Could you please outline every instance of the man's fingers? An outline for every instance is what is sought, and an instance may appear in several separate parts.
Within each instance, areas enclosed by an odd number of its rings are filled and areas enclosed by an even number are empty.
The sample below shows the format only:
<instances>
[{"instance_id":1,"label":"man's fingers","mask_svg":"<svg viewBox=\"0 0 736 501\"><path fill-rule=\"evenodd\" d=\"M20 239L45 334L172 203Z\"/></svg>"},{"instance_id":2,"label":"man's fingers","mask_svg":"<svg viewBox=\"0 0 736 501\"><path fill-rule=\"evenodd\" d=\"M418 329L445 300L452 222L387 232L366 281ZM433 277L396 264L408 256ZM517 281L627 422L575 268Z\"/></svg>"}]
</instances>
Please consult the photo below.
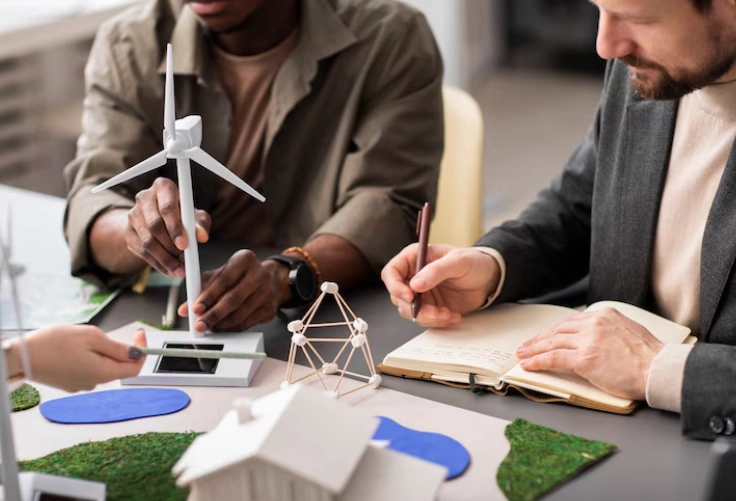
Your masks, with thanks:
<instances>
[{"instance_id":1,"label":"man's fingers","mask_svg":"<svg viewBox=\"0 0 736 501\"><path fill-rule=\"evenodd\" d=\"M178 193L174 190L169 189L160 182L159 187L156 191L158 213L159 213L164 223L169 239L174 245L175 249L182 251L187 248L188 242L186 233L181 219ZM158 179L154 185L159 182ZM172 254L177 254L173 251Z\"/></svg>"},{"instance_id":2,"label":"man's fingers","mask_svg":"<svg viewBox=\"0 0 736 501\"><path fill-rule=\"evenodd\" d=\"M220 330L229 330L241 328L246 324L249 316L269 299L263 280L259 280L253 270L247 273L236 285L225 292L212 307L197 320L210 329L216 327Z\"/></svg>"},{"instance_id":3,"label":"man's fingers","mask_svg":"<svg viewBox=\"0 0 736 501\"><path fill-rule=\"evenodd\" d=\"M130 250L137 254L145 261L162 274L169 276L183 276L184 272L181 262L165 249L157 238L151 234L147 225L141 218L135 217L130 219L130 223L137 236L132 242L128 242L130 246L138 246Z\"/></svg>"},{"instance_id":4,"label":"man's fingers","mask_svg":"<svg viewBox=\"0 0 736 501\"><path fill-rule=\"evenodd\" d=\"M381 272L381 278L386 288L390 294L395 296L400 297L406 301L412 301L414 293L407 284L408 281L413 274L416 260L416 254L417 244L411 244L404 249L397 255L388 262Z\"/></svg>"},{"instance_id":5,"label":"man's fingers","mask_svg":"<svg viewBox=\"0 0 736 501\"><path fill-rule=\"evenodd\" d=\"M246 299L241 307L237 308L221 320L216 323L217 331L243 331L252 326L257 324L253 317L253 314L264 307L267 303L266 298L259 294L253 294Z\"/></svg>"},{"instance_id":6,"label":"man's fingers","mask_svg":"<svg viewBox=\"0 0 736 501\"><path fill-rule=\"evenodd\" d=\"M520 365L524 370L533 371L558 370L560 371L575 372L576 362L576 350L559 349L537 355L533 357L521 360Z\"/></svg>"},{"instance_id":7,"label":"man's fingers","mask_svg":"<svg viewBox=\"0 0 736 501\"><path fill-rule=\"evenodd\" d=\"M522 347L527 347L535 343L537 343L545 339L561 334L581 334L583 325L580 320L577 319L577 315L573 315L554 326L537 334L534 338L530 339L523 343Z\"/></svg>"},{"instance_id":8,"label":"man's fingers","mask_svg":"<svg viewBox=\"0 0 736 501\"><path fill-rule=\"evenodd\" d=\"M437 328L448 327L457 324L462 319L460 314L451 312L448 308L442 307L438 307L432 304L424 304L423 303L416 320L419 325L426 327L433 327ZM406 303L401 303L398 307L400 315L404 318L408 319L412 319L411 309L411 305Z\"/></svg>"},{"instance_id":9,"label":"man's fingers","mask_svg":"<svg viewBox=\"0 0 736 501\"><path fill-rule=\"evenodd\" d=\"M167 252L173 256L180 254L180 250L175 245L159 208L158 194L155 191L153 194L144 196L139 195L136 199L136 203L140 208L140 216L149 232L161 245ZM166 210L177 211L172 207ZM178 209L178 202L176 206Z\"/></svg>"},{"instance_id":10,"label":"man's fingers","mask_svg":"<svg viewBox=\"0 0 736 501\"><path fill-rule=\"evenodd\" d=\"M191 308L194 313L200 315L212 308L225 292L231 289L240 281L247 270L239 268L235 263L229 261L225 265L216 272L207 282L207 285L203 289L199 296L194 302Z\"/></svg>"},{"instance_id":11,"label":"man's fingers","mask_svg":"<svg viewBox=\"0 0 736 501\"><path fill-rule=\"evenodd\" d=\"M180 309L186 305L189 310L200 316L213 306L223 294L237 283L243 275L244 271L237 272L234 270L227 270L227 263L224 267L219 269L207 282L207 284L202 286L202 291L190 307L186 302Z\"/></svg>"},{"instance_id":12,"label":"man's fingers","mask_svg":"<svg viewBox=\"0 0 736 501\"><path fill-rule=\"evenodd\" d=\"M456 258L452 254L448 254L428 264L417 274L409 281L409 286L416 292L422 293L433 289L446 280L463 276L466 271L460 259Z\"/></svg>"},{"instance_id":13,"label":"man's fingers","mask_svg":"<svg viewBox=\"0 0 736 501\"><path fill-rule=\"evenodd\" d=\"M557 335L546 337L524 346L520 347L517 351L517 357L524 359L529 358L536 355L560 349L568 349L573 350L579 348L580 337L570 334L557 334Z\"/></svg>"},{"instance_id":14,"label":"man's fingers","mask_svg":"<svg viewBox=\"0 0 736 501\"><path fill-rule=\"evenodd\" d=\"M401 272L398 268L386 267L382 273L382 279L388 292L393 296L401 299L405 301L413 301L414 297L414 292L406 283L408 277Z\"/></svg>"},{"instance_id":15,"label":"man's fingers","mask_svg":"<svg viewBox=\"0 0 736 501\"><path fill-rule=\"evenodd\" d=\"M211 228L211 218L209 214L205 211L201 210L195 210L196 228L196 235L198 243L206 243L209 239L209 235Z\"/></svg>"},{"instance_id":16,"label":"man's fingers","mask_svg":"<svg viewBox=\"0 0 736 501\"><path fill-rule=\"evenodd\" d=\"M168 269L153 256L150 253L144 257L142 250L142 246L139 234L134 221L129 218L129 225L126 227L125 234L126 245L131 252L140 257L148 264L157 271L165 275L169 274Z\"/></svg>"}]
</instances>

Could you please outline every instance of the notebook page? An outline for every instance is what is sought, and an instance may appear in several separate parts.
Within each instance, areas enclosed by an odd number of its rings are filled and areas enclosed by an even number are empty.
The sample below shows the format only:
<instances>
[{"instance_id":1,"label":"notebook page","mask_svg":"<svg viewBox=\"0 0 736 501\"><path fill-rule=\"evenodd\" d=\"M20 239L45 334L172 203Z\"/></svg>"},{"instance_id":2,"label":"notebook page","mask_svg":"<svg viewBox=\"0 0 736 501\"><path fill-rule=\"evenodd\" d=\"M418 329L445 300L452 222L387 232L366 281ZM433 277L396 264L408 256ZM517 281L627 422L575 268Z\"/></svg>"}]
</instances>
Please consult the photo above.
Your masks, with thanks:
<instances>
[{"instance_id":1,"label":"notebook page","mask_svg":"<svg viewBox=\"0 0 736 501\"><path fill-rule=\"evenodd\" d=\"M429 329L392 352L384 360L385 365L417 370L433 372L442 367L454 372L470 372L490 376L500 376L515 366L518 362L515 353L517 348L527 340L566 318L575 312L568 308L546 305L511 304L503 304L466 316L458 326L439 329Z\"/></svg>"},{"instance_id":2,"label":"notebook page","mask_svg":"<svg viewBox=\"0 0 736 501\"><path fill-rule=\"evenodd\" d=\"M633 305L615 301L600 301L589 306L585 311L594 311L609 307L613 307L627 317L643 326L662 342L666 344L681 344L687 339L691 331L689 328L676 323Z\"/></svg>"}]
</instances>

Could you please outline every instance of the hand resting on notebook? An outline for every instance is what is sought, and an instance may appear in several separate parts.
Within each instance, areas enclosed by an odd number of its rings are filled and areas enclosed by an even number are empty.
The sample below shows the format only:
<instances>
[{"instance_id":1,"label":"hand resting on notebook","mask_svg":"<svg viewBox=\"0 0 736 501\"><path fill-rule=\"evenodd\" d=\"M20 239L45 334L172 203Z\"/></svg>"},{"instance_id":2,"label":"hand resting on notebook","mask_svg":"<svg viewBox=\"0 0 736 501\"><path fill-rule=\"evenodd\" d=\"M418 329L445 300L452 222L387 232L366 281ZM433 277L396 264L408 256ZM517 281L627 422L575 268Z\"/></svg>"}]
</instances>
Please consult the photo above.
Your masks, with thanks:
<instances>
[{"instance_id":1,"label":"hand resting on notebook","mask_svg":"<svg viewBox=\"0 0 736 501\"><path fill-rule=\"evenodd\" d=\"M645 328L622 314L613 307L576 314L523 344L516 352L522 368L529 371L543 371L550 370L576 373L607 393L623 398L634 400L645 400L647 379L652 362L665 345Z\"/></svg>"}]
</instances>

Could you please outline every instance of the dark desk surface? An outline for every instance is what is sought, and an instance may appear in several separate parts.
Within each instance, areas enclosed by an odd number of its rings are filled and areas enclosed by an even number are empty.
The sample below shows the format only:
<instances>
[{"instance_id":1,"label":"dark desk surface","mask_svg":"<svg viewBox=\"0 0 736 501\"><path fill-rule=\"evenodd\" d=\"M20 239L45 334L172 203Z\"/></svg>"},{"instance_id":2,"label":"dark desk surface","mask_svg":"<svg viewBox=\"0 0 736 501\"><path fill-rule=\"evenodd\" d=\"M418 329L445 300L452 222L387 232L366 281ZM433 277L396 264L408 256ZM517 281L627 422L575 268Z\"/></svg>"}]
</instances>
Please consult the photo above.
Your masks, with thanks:
<instances>
[{"instance_id":1,"label":"dark desk surface","mask_svg":"<svg viewBox=\"0 0 736 501\"><path fill-rule=\"evenodd\" d=\"M608 500L702 500L710 458L711 443L691 440L681 436L679 416L642 407L631 416L621 416L559 404L534 403L518 395L497 396L489 393L479 394L430 382L406 380L383 375L385 387L477 412L509 420L521 418L565 432L617 444L619 452L549 495L546 499L571 501ZM399 316L382 286L378 284L358 291L342 294L355 314L369 323L368 333L374 360L378 364L387 353L421 332L422 328ZM106 330L112 330L138 319L158 322L165 310L167 289L153 289L140 296L127 290L96 318L95 323ZM287 360L290 338L286 326L287 322L302 317L303 311L294 310L254 329L265 333L266 351L270 357ZM210 269L221 265L233 249L215 244L200 246L202 269ZM324 321L342 321L334 301L326 300L316 319ZM367 370L360 356L356 368L361 373ZM328 354L336 354L337 347L330 353L331 342L322 348ZM187 329L185 319L180 318L177 328ZM319 336L330 336L329 328ZM185 292L183 286L181 292L183 302ZM297 360L302 364L307 364L306 360Z\"/></svg>"}]
</instances>

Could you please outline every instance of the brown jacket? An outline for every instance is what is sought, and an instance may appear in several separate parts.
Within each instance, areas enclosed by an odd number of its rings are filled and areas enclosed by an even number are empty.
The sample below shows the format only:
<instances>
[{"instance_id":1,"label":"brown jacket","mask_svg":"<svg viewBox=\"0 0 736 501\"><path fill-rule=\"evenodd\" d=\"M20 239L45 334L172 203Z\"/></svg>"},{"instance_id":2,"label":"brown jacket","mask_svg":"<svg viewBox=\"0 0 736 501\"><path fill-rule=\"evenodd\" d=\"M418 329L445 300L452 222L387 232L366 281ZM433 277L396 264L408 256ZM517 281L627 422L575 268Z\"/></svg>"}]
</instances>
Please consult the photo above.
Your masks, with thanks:
<instances>
[{"instance_id":1,"label":"brown jacket","mask_svg":"<svg viewBox=\"0 0 736 501\"><path fill-rule=\"evenodd\" d=\"M303 0L299 42L276 76L264 142L265 181L261 191L277 233L274 246L302 245L313 236L326 233L339 235L362 251L375 273L404 246L415 240L415 216L425 201L435 202L440 160L443 152L442 60L424 15L401 3L390 0ZM86 95L77 156L63 171L69 192L64 224L72 258L72 273L97 283L110 283L117 280L93 263L88 246L88 232L97 216L111 207L133 207L135 193L149 186L158 175L176 179L175 162L108 191L92 195L91 188L163 149L163 96L166 42L173 43L177 119L192 113L203 117L203 149L223 163L230 134L231 105L218 80L209 42L191 10L179 0L153 0L132 8L101 26L86 69ZM204 168L192 164L196 207L207 211L215 201L218 179ZM243 228L243 244L247 245L248 228Z\"/></svg>"}]
</instances>

